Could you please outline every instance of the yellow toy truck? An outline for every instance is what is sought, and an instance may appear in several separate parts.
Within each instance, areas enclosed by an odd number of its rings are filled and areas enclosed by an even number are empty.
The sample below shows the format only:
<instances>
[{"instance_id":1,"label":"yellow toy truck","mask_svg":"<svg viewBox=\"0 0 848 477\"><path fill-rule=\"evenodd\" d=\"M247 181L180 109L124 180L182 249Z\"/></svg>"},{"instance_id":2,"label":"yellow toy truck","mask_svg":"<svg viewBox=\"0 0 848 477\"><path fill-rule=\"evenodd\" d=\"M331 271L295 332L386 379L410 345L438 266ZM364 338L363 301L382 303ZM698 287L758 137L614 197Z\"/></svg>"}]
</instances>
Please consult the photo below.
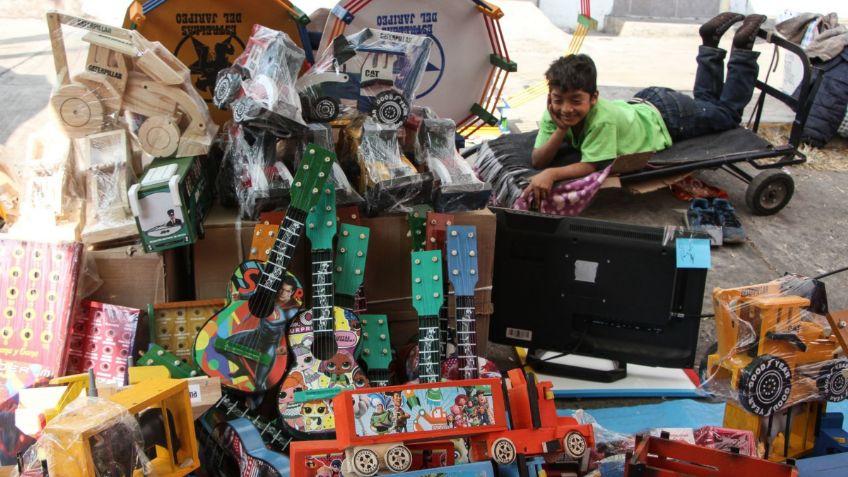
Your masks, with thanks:
<instances>
[{"instance_id":1,"label":"yellow toy truck","mask_svg":"<svg viewBox=\"0 0 848 477\"><path fill-rule=\"evenodd\" d=\"M842 401L848 397L848 364L843 351L848 340L848 332L845 321L836 318L828 311L824 283L812 279L791 274L769 283L730 289L714 289L713 296L716 323L717 351L707 357L708 381L705 386L712 391L723 388L731 396L735 395L743 408L754 415L767 416L800 402L816 400Z\"/></svg>"}]
</instances>

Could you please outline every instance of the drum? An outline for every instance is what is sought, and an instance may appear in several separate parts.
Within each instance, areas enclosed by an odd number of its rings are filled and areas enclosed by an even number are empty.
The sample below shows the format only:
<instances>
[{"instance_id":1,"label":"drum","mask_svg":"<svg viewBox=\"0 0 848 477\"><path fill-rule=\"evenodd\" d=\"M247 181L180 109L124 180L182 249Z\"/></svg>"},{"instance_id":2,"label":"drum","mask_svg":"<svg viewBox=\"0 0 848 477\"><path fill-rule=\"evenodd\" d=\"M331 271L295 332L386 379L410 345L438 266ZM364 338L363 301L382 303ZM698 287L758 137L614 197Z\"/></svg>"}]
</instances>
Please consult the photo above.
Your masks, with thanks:
<instances>
[{"instance_id":1,"label":"drum","mask_svg":"<svg viewBox=\"0 0 848 477\"><path fill-rule=\"evenodd\" d=\"M125 28L135 28L151 41L159 41L191 69L191 81L209 106L211 115L217 124L222 125L231 117L231 113L217 108L211 103L218 71L229 66L242 53L255 23L284 32L300 47L306 51L308 63L312 62L310 45L304 48L304 41L308 41L304 25L309 21L308 17L287 0L255 0L249 1L227 0L135 0L128 9L123 24Z\"/></svg>"},{"instance_id":2,"label":"drum","mask_svg":"<svg viewBox=\"0 0 848 477\"><path fill-rule=\"evenodd\" d=\"M439 117L453 119L463 136L468 136L486 123L494 125L497 120L494 115L508 73L517 67L509 59L499 20L504 15L499 8L481 0L344 0L334 7L325 25L319 51L323 51L339 34L350 35L368 27L403 33L427 35L434 40L425 74L418 89L416 105L431 107Z\"/></svg>"}]
</instances>

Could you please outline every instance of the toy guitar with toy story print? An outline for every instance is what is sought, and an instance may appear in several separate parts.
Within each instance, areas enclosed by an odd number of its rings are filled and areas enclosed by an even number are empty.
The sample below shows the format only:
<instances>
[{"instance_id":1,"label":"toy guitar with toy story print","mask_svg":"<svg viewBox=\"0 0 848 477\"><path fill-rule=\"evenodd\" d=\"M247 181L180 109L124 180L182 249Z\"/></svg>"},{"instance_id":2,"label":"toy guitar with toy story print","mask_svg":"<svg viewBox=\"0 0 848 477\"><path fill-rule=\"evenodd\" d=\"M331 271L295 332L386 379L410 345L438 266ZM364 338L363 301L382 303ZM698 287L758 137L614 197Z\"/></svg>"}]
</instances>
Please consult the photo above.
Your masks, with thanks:
<instances>
[{"instance_id":1,"label":"toy guitar with toy story print","mask_svg":"<svg viewBox=\"0 0 848 477\"><path fill-rule=\"evenodd\" d=\"M278 394L278 406L283 422L294 436L313 439L329 437L335 428L329 399L304 397L315 391L325 392L337 388L360 388L368 384L365 372L358 366L355 357L360 337L360 320L351 310L335 306L333 257L332 252L336 226L335 191L330 185L323 188L321 198L306 219L306 233L311 242L312 254L312 309L297 315L288 327L287 342L292 362ZM340 238L337 252L351 257L361 264L351 266L350 275L359 276L359 280L342 281L351 299L361 283L367 246L367 229L351 232L351 226L346 225Z\"/></svg>"},{"instance_id":2,"label":"toy guitar with toy story print","mask_svg":"<svg viewBox=\"0 0 848 477\"><path fill-rule=\"evenodd\" d=\"M442 256L446 258L446 237L447 227L453 224L454 216L450 214L439 213L432 211L428 211L426 215L425 244L425 250L442 250ZM449 333L449 307L446 299L439 310L440 338L440 352L442 357L446 357L449 353L448 346L450 331ZM448 295L450 282L444 279L443 286L444 297ZM444 265L448 262L445 258L443 261L443 275L445 270Z\"/></svg>"},{"instance_id":3,"label":"toy guitar with toy story print","mask_svg":"<svg viewBox=\"0 0 848 477\"><path fill-rule=\"evenodd\" d=\"M433 383L441 380L441 372L440 333L438 313L444 300L441 250L419 251L411 253L412 295L412 303L419 316L418 365L418 379L420 383Z\"/></svg>"},{"instance_id":4,"label":"toy guitar with toy story print","mask_svg":"<svg viewBox=\"0 0 848 477\"><path fill-rule=\"evenodd\" d=\"M267 262L261 268L261 274L251 295L246 299L235 299L209 319L199 332L194 344L195 360L207 375L220 378L223 384L244 392L259 392L269 389L281 380L287 368L285 329L287 319L276 306L282 290L292 297L296 285L288 277L287 271L301 235L307 212L318 202L336 156L331 152L312 145L307 147L291 188L291 203ZM234 282L246 277L233 277Z\"/></svg>"},{"instance_id":5,"label":"toy guitar with toy story print","mask_svg":"<svg viewBox=\"0 0 848 477\"><path fill-rule=\"evenodd\" d=\"M477 231L475 226L452 225L447 227L446 250L447 274L454 291L456 302L456 320L457 350L455 355L445 358L442 365L442 375L449 380L464 379L491 378L500 377L497 366L484 358L476 355L476 323L474 297L476 284L478 279L477 242Z\"/></svg>"}]
</instances>

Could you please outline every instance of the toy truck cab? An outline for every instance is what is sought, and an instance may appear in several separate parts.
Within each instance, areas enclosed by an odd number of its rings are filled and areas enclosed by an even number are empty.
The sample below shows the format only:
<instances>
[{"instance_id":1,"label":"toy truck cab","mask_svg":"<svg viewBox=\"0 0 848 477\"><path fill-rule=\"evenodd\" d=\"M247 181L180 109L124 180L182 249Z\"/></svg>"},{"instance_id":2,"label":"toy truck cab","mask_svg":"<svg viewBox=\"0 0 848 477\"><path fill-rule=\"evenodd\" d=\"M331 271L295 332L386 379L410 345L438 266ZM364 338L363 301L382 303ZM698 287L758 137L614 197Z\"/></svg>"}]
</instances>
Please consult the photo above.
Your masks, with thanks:
<instances>
[{"instance_id":1,"label":"toy truck cab","mask_svg":"<svg viewBox=\"0 0 848 477\"><path fill-rule=\"evenodd\" d=\"M740 403L748 411L759 416L768 416L783 408L811 398L820 398L836 401L844 400L848 395L848 362L840 352L841 330L829 323L830 318L816 312L828 313L826 303L813 303L798 290L786 287L785 281L725 290L717 289L713 292L718 342L717 353L708 356L707 365L712 380L728 383L731 392L737 393ZM819 296L824 296L823 284L816 282L816 289L821 289Z\"/></svg>"},{"instance_id":2,"label":"toy truck cab","mask_svg":"<svg viewBox=\"0 0 848 477\"><path fill-rule=\"evenodd\" d=\"M432 39L370 29L366 29L348 38L341 35L334 40L331 49L304 75L298 79L296 86L301 98L304 114L310 121L329 122L351 110L366 112L379 122L396 126L402 125L411 110L409 104L426 63L427 55Z\"/></svg>"}]
</instances>

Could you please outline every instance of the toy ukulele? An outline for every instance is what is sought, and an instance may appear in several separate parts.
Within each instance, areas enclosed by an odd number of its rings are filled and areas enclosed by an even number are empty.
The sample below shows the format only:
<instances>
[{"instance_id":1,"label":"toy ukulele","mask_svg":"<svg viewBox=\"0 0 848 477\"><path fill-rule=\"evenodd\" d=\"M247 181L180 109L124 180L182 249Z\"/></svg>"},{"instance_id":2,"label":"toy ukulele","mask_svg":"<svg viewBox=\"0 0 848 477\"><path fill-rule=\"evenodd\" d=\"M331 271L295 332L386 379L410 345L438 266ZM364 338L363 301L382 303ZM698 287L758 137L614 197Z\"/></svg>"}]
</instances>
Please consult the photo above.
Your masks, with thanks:
<instances>
[{"instance_id":1,"label":"toy ukulele","mask_svg":"<svg viewBox=\"0 0 848 477\"><path fill-rule=\"evenodd\" d=\"M293 434L305 438L322 438L333 432L335 427L329 399L316 399L309 397L308 391L324 391L336 388L364 387L368 384L365 374L356 363L355 355L360 336L360 319L350 311L334 305L333 239L336 233L335 192L333 186L325 186L322 191L321 198L306 219L306 233L312 244L312 309L299 314L288 327L287 340L290 354L294 360L284 380L278 395L278 406L284 423ZM362 257L364 267L364 249L353 246L357 242L363 242L367 235L353 237L349 233L339 241L339 253ZM349 291L351 298L359 286L359 282L352 282ZM349 238L355 238L356 242L349 243Z\"/></svg>"},{"instance_id":2,"label":"toy ukulele","mask_svg":"<svg viewBox=\"0 0 848 477\"><path fill-rule=\"evenodd\" d=\"M439 334L440 334L438 312L444 300L442 280L442 269L441 250L433 251L424 251L412 252L412 299L413 305L419 316L418 373L418 379L420 383L431 383L441 381Z\"/></svg>"},{"instance_id":3,"label":"toy ukulele","mask_svg":"<svg viewBox=\"0 0 848 477\"><path fill-rule=\"evenodd\" d=\"M386 315L360 315L361 327L361 338L362 344L360 357L367 367L367 376L372 387L389 386L389 368L392 360L392 356L389 335L388 320Z\"/></svg>"},{"instance_id":4,"label":"toy ukulele","mask_svg":"<svg viewBox=\"0 0 848 477\"><path fill-rule=\"evenodd\" d=\"M411 212L407 216L407 220L409 229L408 234L412 241L411 248L412 251L420 251L425 249L426 217L428 212L432 211L432 209L429 205L423 204L413 207Z\"/></svg>"},{"instance_id":5,"label":"toy ukulele","mask_svg":"<svg viewBox=\"0 0 848 477\"><path fill-rule=\"evenodd\" d=\"M476 354L476 323L474 299L475 288L478 278L477 253L477 238L476 227L452 225L447 227L447 254L446 258L449 281L453 287L456 300L457 354L445 359L443 363L442 375L448 380L463 379L476 379L480 377L500 377L497 366Z\"/></svg>"},{"instance_id":6,"label":"toy ukulele","mask_svg":"<svg viewBox=\"0 0 848 477\"><path fill-rule=\"evenodd\" d=\"M363 286L364 274L370 230L367 226L362 228L357 207L349 208L343 211L339 210L337 216L340 222L340 237L334 272L336 286L335 295L336 303L343 308L351 310L356 314L365 313L367 306ZM355 253L343 252L355 244L358 249Z\"/></svg>"},{"instance_id":7,"label":"toy ukulele","mask_svg":"<svg viewBox=\"0 0 848 477\"><path fill-rule=\"evenodd\" d=\"M288 301L295 286L287 277L287 271L301 234L308 210L317 203L336 156L331 152L310 144L299 167L291 189L291 202L274 246L263 268L255 290L248 299L233 299L227 306L211 317L199 332L194 344L195 360L207 375L220 378L223 384L245 392L260 392L270 388L282 379L287 366L285 333L286 319L276 306L278 300Z\"/></svg>"}]
</instances>

